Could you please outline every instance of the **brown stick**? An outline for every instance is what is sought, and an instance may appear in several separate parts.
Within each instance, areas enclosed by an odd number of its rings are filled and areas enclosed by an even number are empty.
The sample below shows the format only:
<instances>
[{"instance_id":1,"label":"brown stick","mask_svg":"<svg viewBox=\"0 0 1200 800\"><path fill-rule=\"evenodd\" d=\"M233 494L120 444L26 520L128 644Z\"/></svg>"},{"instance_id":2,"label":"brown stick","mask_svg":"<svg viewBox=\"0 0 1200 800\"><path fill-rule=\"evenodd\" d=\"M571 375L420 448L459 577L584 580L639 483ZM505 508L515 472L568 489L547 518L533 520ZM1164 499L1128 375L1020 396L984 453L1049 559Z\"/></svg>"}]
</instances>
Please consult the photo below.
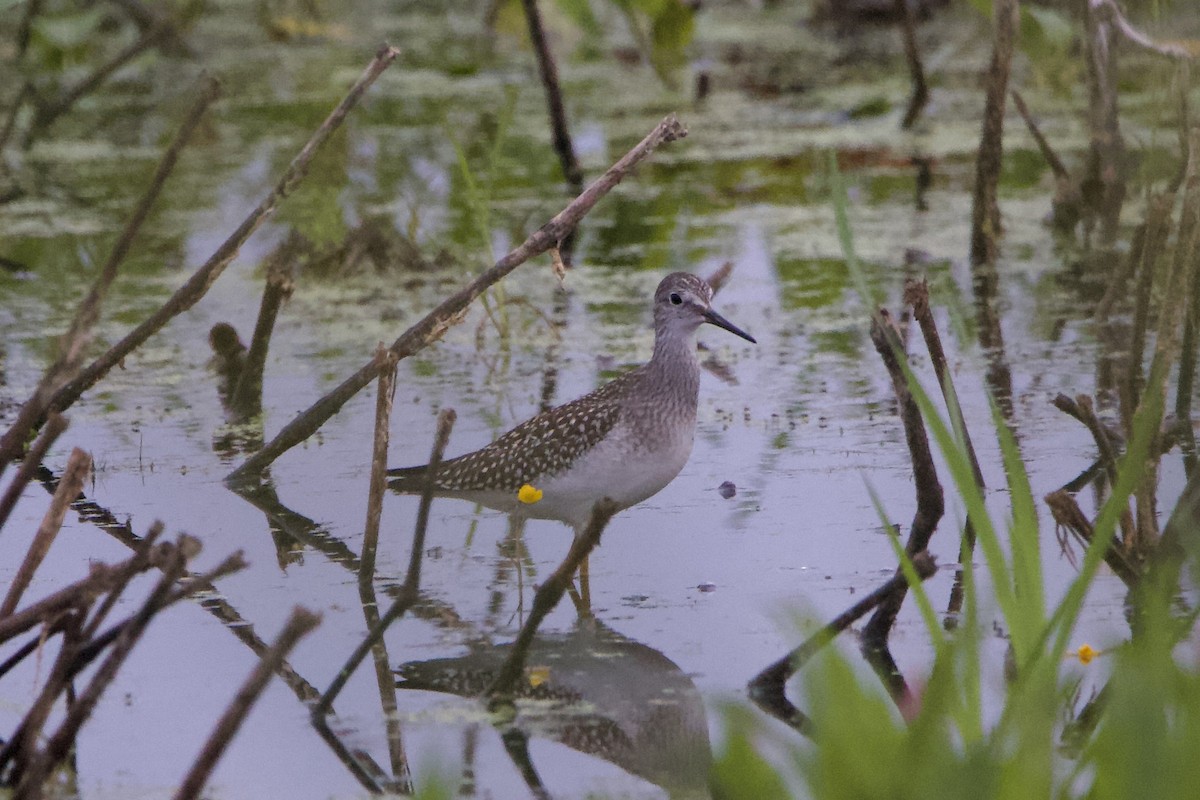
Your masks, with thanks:
<instances>
[{"instance_id":1,"label":"brown stick","mask_svg":"<svg viewBox=\"0 0 1200 800\"><path fill-rule=\"evenodd\" d=\"M384 791L403 796L414 794L411 770L405 750L401 722L398 712L396 678L388 652L386 641L381 637L370 646L385 728L387 747L393 778L385 782L381 787ZM378 627L381 619L378 603L372 582L359 580L359 595L363 610L367 630L372 631Z\"/></svg>"},{"instance_id":2,"label":"brown stick","mask_svg":"<svg viewBox=\"0 0 1200 800\"><path fill-rule=\"evenodd\" d=\"M421 495L414 530L414 537L404 586L406 591L415 597L419 589L421 563L429 514L436 485L436 474L442 460L449 436L456 420L456 412L452 409L443 409L439 414L435 436L435 441L426 473L426 482Z\"/></svg>"},{"instance_id":3,"label":"brown stick","mask_svg":"<svg viewBox=\"0 0 1200 800\"><path fill-rule=\"evenodd\" d=\"M553 144L560 161L566 181L576 195L583 189L583 175L574 151L563 103L556 65L546 39L536 0L522 0L532 46L536 56L540 75L545 91L552 132Z\"/></svg>"},{"instance_id":4,"label":"brown stick","mask_svg":"<svg viewBox=\"0 0 1200 800\"><path fill-rule=\"evenodd\" d=\"M69 666L82 643L79 632L84 614L83 606L71 609L57 625L63 635L59 652L42 689L13 734L0 750L0 770L6 769L10 763L15 765L9 773L10 781L15 782L38 759L38 740L58 698L63 691L69 678ZM26 794L15 794L23 799ZM40 783L36 794L40 794Z\"/></svg>"},{"instance_id":5,"label":"brown stick","mask_svg":"<svg viewBox=\"0 0 1200 800\"><path fill-rule=\"evenodd\" d=\"M1189 144L1189 165L1184 185L1184 195L1176 247L1170 270L1166 277L1162 304L1158 316L1158 326L1150 376L1157 379L1157 385L1147 386L1147 393L1165 400L1169 373L1178 357L1182 329L1186 318L1186 308L1191 299L1195 268L1200 262L1200 127L1191 132ZM1159 463L1158 447L1154 446L1146 459L1140 484L1135 492L1137 503L1137 539L1125 542L1135 556L1145 556L1159 541L1157 498ZM1154 416L1145 421L1154 432L1161 428L1163 403L1147 406L1144 394L1134 418L1148 408L1156 409Z\"/></svg>"},{"instance_id":6,"label":"brown stick","mask_svg":"<svg viewBox=\"0 0 1200 800\"><path fill-rule=\"evenodd\" d=\"M120 361L159 330L169 321L198 302L237 255L242 245L275 211L281 201L290 195L304 177L313 158L373 82L397 57L398 51L386 45L381 48L338 106L334 109L291 162L273 189L216 251L160 308L90 365L76 378L56 392L51 404L54 409L61 411L73 403Z\"/></svg>"},{"instance_id":7,"label":"brown stick","mask_svg":"<svg viewBox=\"0 0 1200 800\"><path fill-rule=\"evenodd\" d=\"M931 311L927 281L908 280L905 286L904 297L905 303L910 304L923 336L947 407L957 417L956 422L961 432L963 445L971 467L974 481L982 492L986 487L975 449L965 422L961 418L961 411L954 388L941 338ZM961 565L956 573L947 607L946 628L953 627L964 602L964 574ZM972 518L968 515L965 522L959 552L958 563L963 565L972 555L975 542L975 531Z\"/></svg>"},{"instance_id":8,"label":"brown stick","mask_svg":"<svg viewBox=\"0 0 1200 800\"><path fill-rule=\"evenodd\" d=\"M89 454L76 447L72 452L63 476L23 561L17 571L0 606L0 618L8 617L13 612L61 528L69 505L81 491L92 464Z\"/></svg>"},{"instance_id":9,"label":"brown stick","mask_svg":"<svg viewBox=\"0 0 1200 800\"><path fill-rule=\"evenodd\" d=\"M75 582L47 596L10 616L0 620L0 644L57 615L71 608L85 606L98 596L109 589L117 581L116 568L94 563L89 569L88 577Z\"/></svg>"},{"instance_id":10,"label":"brown stick","mask_svg":"<svg viewBox=\"0 0 1200 800\"><path fill-rule=\"evenodd\" d=\"M1019 90L1013 89L1010 94L1015 107L1025 123L1027 128L1055 177L1061 179L1070 179L1070 173L1056 152L1047 140L1036 121L1031 114Z\"/></svg>"},{"instance_id":11,"label":"brown stick","mask_svg":"<svg viewBox=\"0 0 1200 800\"><path fill-rule=\"evenodd\" d=\"M606 497L595 503L588 524L582 533L574 538L567 555L555 571L536 591L529 616L522 627L508 656L498 672L494 681L483 693L483 697L493 702L507 703L511 697L514 687L523 670L528 651L538 628L545 617L555 608L573 579L581 564L598 544L605 527L618 509L616 503Z\"/></svg>"},{"instance_id":12,"label":"brown stick","mask_svg":"<svg viewBox=\"0 0 1200 800\"><path fill-rule=\"evenodd\" d=\"M435 485L437 471L457 415L452 409L445 409L440 412L426 480L426 486L421 498L411 550L409 566L404 584L393 604L350 656L330 685L313 707L312 715L316 720L328 714L331 705L375 642L379 641L386 629L415 603L419 595L420 567L424 550L424 541L429 509Z\"/></svg>"},{"instance_id":13,"label":"brown stick","mask_svg":"<svg viewBox=\"0 0 1200 800\"><path fill-rule=\"evenodd\" d=\"M547 251L565 238L593 206L659 145L684 137L687 132L672 114L587 188L563 210L490 268L479 275L466 286L446 299L417 323L404 332L389 348L400 361L435 341L451 326L460 320L463 312L482 292L531 258ZM258 476L278 457L313 434L347 402L378 375L378 366L373 359L290 422L268 444L225 478L230 483L245 482Z\"/></svg>"},{"instance_id":14,"label":"brown stick","mask_svg":"<svg viewBox=\"0 0 1200 800\"><path fill-rule=\"evenodd\" d=\"M377 347L376 357L381 363L378 385L371 471L368 492L368 506L359 572L359 581L368 583L373 579L374 573L383 500L387 478L386 474L390 431L389 421L394 396L397 362L381 341Z\"/></svg>"},{"instance_id":15,"label":"brown stick","mask_svg":"<svg viewBox=\"0 0 1200 800\"><path fill-rule=\"evenodd\" d=\"M1091 141L1087 165L1081 186L1094 188L1083 198L1100 222L1102 243L1109 244L1116 239L1119 214L1125 194L1124 143L1119 124L1116 58L1116 33L1109 14L1094 2L1089 2L1086 9L1084 42L1087 61L1088 93L1088 121Z\"/></svg>"},{"instance_id":16,"label":"brown stick","mask_svg":"<svg viewBox=\"0 0 1200 800\"><path fill-rule=\"evenodd\" d=\"M17 474L6 488L4 495L0 500L0 529L2 529L26 487L51 446L68 426L67 419L57 414L51 414L39 436L27 454Z\"/></svg>"},{"instance_id":17,"label":"brown stick","mask_svg":"<svg viewBox=\"0 0 1200 800\"><path fill-rule=\"evenodd\" d=\"M811 733L811 724L805 715L786 698L785 688L787 681L804 666L808 659L856 621L902 589L907 589L907 578L898 571L892 578L835 618L798 647L767 667L750 681L747 688L752 701L763 710L802 732ZM936 563L928 551L914 555L912 561L919 577L924 581L936 573Z\"/></svg>"},{"instance_id":18,"label":"brown stick","mask_svg":"<svg viewBox=\"0 0 1200 800\"><path fill-rule=\"evenodd\" d=\"M213 769L272 676L299 640L319 624L321 616L296 606L276 640L251 673L223 714L174 796L176 800L192 800L199 796Z\"/></svg>"},{"instance_id":19,"label":"brown stick","mask_svg":"<svg viewBox=\"0 0 1200 800\"><path fill-rule=\"evenodd\" d=\"M241 551L236 551L206 573L189 577L181 577L177 585L154 609L155 614L202 591L215 592L214 582L228 575L246 568L247 564ZM90 640L81 650L73 665L73 675L83 670L110 644L115 641L132 621L132 617L110 627L103 633ZM246 621L239 617L233 618L214 612L217 617L230 626L247 625ZM250 647L260 657L267 648L264 642L260 647ZM206 599L205 608L213 612L215 604ZM97 626L89 621L88 630L94 630ZM280 673L286 679L285 670ZM160 566L165 562L159 558Z\"/></svg>"},{"instance_id":20,"label":"brown stick","mask_svg":"<svg viewBox=\"0 0 1200 800\"><path fill-rule=\"evenodd\" d=\"M27 79L15 96L5 118L5 122L0 128L0 153L5 148L16 126L16 122L22 106L32 94L32 84Z\"/></svg>"},{"instance_id":21,"label":"brown stick","mask_svg":"<svg viewBox=\"0 0 1200 800\"><path fill-rule=\"evenodd\" d=\"M134 557L127 562L128 566L115 584L107 593L104 599L92 613L83 631L84 642L90 642L99 628L118 601L121 595L134 575L148 568L154 561L154 545L166 528L161 520L156 520L150 527L135 551ZM162 563L164 559L160 558L158 562Z\"/></svg>"},{"instance_id":22,"label":"brown stick","mask_svg":"<svg viewBox=\"0 0 1200 800\"><path fill-rule=\"evenodd\" d=\"M252 419L261 414L263 378L270 340L279 311L283 303L292 293L294 288L293 271L294 248L284 245L270 261L267 268L267 274L254 333L239 376L230 398L230 406L241 419Z\"/></svg>"},{"instance_id":23,"label":"brown stick","mask_svg":"<svg viewBox=\"0 0 1200 800\"><path fill-rule=\"evenodd\" d=\"M911 460L916 494L916 507L905 549L910 556L925 550L944 512L944 493L938 478L920 409L910 391L900 360L904 355L903 346L886 310L880 309L872 319L871 338L890 376L899 407ZM897 586L892 595L882 601L864 630L863 646L864 652L898 699L907 689L887 650L887 638L906 596L907 584Z\"/></svg>"},{"instance_id":24,"label":"brown stick","mask_svg":"<svg viewBox=\"0 0 1200 800\"><path fill-rule=\"evenodd\" d=\"M42 751L31 758L17 785L17 795L27 799L41 796L42 786L50 772L66 756L84 723L95 709L103 692L110 685L157 610L163 598L187 567L187 559L199 550L199 542L188 536L180 536L179 542L172 550L170 561L155 588L116 640L111 651L85 689L71 706L65 719L50 737Z\"/></svg>"},{"instance_id":25,"label":"brown stick","mask_svg":"<svg viewBox=\"0 0 1200 800\"><path fill-rule=\"evenodd\" d=\"M115 72L152 46L168 32L166 27L155 27L147 31L138 39L74 86L66 90L54 102L39 107L29 128L25 134L23 144L27 147L31 144L36 135L42 132L73 107L76 102L94 91Z\"/></svg>"},{"instance_id":26,"label":"brown stick","mask_svg":"<svg viewBox=\"0 0 1200 800\"><path fill-rule=\"evenodd\" d=\"M986 80L986 102L983 118L981 139L977 160L972 216L971 250L970 255L972 264L994 264L998 255L998 238L1001 232L1001 221L997 198L997 190L1002 163L1003 141L1003 123L1009 78L1019 16L1018 0L994 0L994 35L993 52Z\"/></svg>"},{"instance_id":27,"label":"brown stick","mask_svg":"<svg viewBox=\"0 0 1200 800\"><path fill-rule=\"evenodd\" d=\"M186 569L187 561L199 551L199 541L183 534L173 550L171 559L155 588L115 641L109 654L68 712L66 718L47 742L42 752L34 759L18 784L17 796L36 797L51 769L66 756L80 729L97 705L102 694L107 688L141 636L153 615L174 584Z\"/></svg>"},{"instance_id":28,"label":"brown stick","mask_svg":"<svg viewBox=\"0 0 1200 800\"><path fill-rule=\"evenodd\" d=\"M914 16L907 0L894 0L912 84L912 92L907 109L901 124L902 129L909 130L919 117L929 99L929 91L916 33Z\"/></svg>"},{"instance_id":29,"label":"brown stick","mask_svg":"<svg viewBox=\"0 0 1200 800\"><path fill-rule=\"evenodd\" d=\"M1153 39L1136 28L1124 17L1116 3L1111 0L1089 0L1089 4L1093 12L1112 25L1128 41L1158 55L1185 61L1196 60L1196 55L1183 45L1168 41L1161 42Z\"/></svg>"},{"instance_id":30,"label":"brown stick","mask_svg":"<svg viewBox=\"0 0 1200 800\"><path fill-rule=\"evenodd\" d=\"M1051 512L1056 524L1072 532L1086 547L1094 538L1094 528L1071 495L1065 491L1059 490L1045 496L1044 500ZM1114 536L1105 549L1104 560L1113 572L1131 589L1137 585L1141 576L1139 570L1126 556L1125 549Z\"/></svg>"},{"instance_id":31,"label":"brown stick","mask_svg":"<svg viewBox=\"0 0 1200 800\"><path fill-rule=\"evenodd\" d=\"M177 162L180 153L190 139L203 114L219 93L219 87L215 80L207 78L198 97L157 166L147 189L140 199L89 292L81 302L70 327L62 339L59 358L46 372L37 389L22 408L16 420L0 441L0 475L9 459L15 455L30 430L40 425L45 419L48 406L54 403L64 388L61 384L74 377L95 324L99 318L101 304L136 236L157 199L166 180ZM67 405L58 405L55 410L62 411Z\"/></svg>"}]
</instances>

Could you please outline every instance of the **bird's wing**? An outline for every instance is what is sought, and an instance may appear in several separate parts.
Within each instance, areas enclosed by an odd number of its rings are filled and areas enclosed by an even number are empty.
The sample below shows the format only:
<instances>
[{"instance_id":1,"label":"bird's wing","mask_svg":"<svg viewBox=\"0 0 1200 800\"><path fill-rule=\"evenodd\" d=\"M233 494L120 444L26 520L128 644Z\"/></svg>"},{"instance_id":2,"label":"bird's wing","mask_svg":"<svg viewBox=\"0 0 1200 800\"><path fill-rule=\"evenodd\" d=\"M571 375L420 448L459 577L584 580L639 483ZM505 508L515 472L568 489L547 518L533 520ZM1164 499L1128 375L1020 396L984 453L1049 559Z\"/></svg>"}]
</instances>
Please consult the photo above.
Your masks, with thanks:
<instances>
[{"instance_id":1,"label":"bird's wing","mask_svg":"<svg viewBox=\"0 0 1200 800\"><path fill-rule=\"evenodd\" d=\"M539 478L560 472L609 433L619 418L621 409L619 400L625 383L637 379L636 371L623 375L585 396L540 414L515 427L484 448L444 462L438 467L435 489L442 491L516 491L526 483L536 486ZM389 486L396 491L417 492L422 491L428 465L388 470Z\"/></svg>"}]
</instances>

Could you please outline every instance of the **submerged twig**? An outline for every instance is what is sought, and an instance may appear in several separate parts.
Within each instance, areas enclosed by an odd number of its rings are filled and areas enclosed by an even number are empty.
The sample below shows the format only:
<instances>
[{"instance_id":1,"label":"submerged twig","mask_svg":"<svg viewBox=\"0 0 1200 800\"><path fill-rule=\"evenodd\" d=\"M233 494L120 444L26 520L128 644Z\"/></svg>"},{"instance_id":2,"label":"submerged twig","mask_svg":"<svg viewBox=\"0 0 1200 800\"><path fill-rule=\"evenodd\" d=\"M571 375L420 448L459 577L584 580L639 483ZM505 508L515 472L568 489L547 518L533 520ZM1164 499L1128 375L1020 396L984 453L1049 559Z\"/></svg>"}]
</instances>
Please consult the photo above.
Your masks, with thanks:
<instances>
[{"instance_id":1,"label":"submerged twig","mask_svg":"<svg viewBox=\"0 0 1200 800\"><path fill-rule=\"evenodd\" d=\"M811 734L811 722L786 696L785 689L787 681L802 668L813 655L856 621L903 588L908 588L907 578L898 571L892 578L835 618L799 646L763 670L748 683L748 691L752 701L762 709L803 733ZM924 581L936 573L936 563L928 551L914 554L912 561L919 577Z\"/></svg>"},{"instance_id":2,"label":"submerged twig","mask_svg":"<svg viewBox=\"0 0 1200 800\"><path fill-rule=\"evenodd\" d=\"M399 361L412 355L440 338L448 328L460 320L467 307L488 288L525 262L559 244L594 206L605 195L658 146L686 136L686 131L674 115L670 115L561 211L518 246L458 291L446 299L398 338L389 348ZM227 482L238 483L256 478L278 457L313 434L347 402L378 375L378 366L373 359L288 423L274 438L227 477Z\"/></svg>"}]
</instances>

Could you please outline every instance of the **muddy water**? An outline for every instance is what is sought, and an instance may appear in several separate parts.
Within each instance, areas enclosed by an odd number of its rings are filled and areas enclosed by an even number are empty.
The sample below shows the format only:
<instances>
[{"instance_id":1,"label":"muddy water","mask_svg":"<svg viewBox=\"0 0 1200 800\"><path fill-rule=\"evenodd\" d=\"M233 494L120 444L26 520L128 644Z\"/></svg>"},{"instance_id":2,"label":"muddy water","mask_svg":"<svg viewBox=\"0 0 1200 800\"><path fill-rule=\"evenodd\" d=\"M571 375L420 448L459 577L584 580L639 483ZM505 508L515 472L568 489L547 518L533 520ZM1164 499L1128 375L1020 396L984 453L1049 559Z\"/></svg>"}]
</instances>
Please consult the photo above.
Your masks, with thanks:
<instances>
[{"instance_id":1,"label":"muddy water","mask_svg":"<svg viewBox=\"0 0 1200 800\"><path fill-rule=\"evenodd\" d=\"M891 31L869 31L848 39L805 29L791 11L706 10L691 54L713 74L714 93L701 105L663 87L645 67L562 59L569 114L585 169L594 176L673 110L691 135L665 148L598 206L580 231L575 268L560 291L545 262L525 265L436 346L401 364L392 423L392 464L424 462L439 408L457 409L450 455L477 448L548 403L569 400L650 355L649 294L666 271L736 268L716 305L759 340L757 347L708 327L695 453L682 473L663 493L615 518L591 562L591 619L566 603L549 618L531 661L542 700L527 707L531 759L555 796L688 794L721 735L720 705L741 698L748 678L889 575L895 563L868 488L882 496L889 518L906 528L914 507L909 464L887 377L866 335L867 309L855 293L834 229L826 162L835 149L850 188L856 245L876 289L895 304L906 276L927 276L995 510L1003 516L1005 484L987 402L987 375L1007 372L1011 417L1037 497L1076 477L1092 460L1087 431L1049 405L1055 393L1091 392L1099 350L1089 318L1099 281L1077 275L1078 252L1044 227L1053 181L1017 120L1011 120L1002 204L1007 228L994 308L1002 324L1004 352L983 354L966 254L979 96L973 78L986 55L986 26L966 11L925 28L938 79L927 119L914 134L897 130L906 92ZM252 241L201 303L173 322L80 402L47 465L59 472L72 445L92 452L97 468L85 494L140 534L157 518L204 541L201 569L242 548L252 567L221 583L219 599L245 622L234 627L200 603L177 608L155 623L79 740L79 786L91 798L165 794L179 779L253 660L244 625L268 641L296 603L321 611L325 623L296 649L291 664L307 683L324 689L367 628L355 572L364 524L374 399L369 391L270 470L276 497L254 503L227 490L221 480L241 459L209 366L208 329L227 321L249 338L262 286L261 262L292 226L321 244L341 242L365 218L414 239L430 267L366 269L332 278L306 271L277 325L266 370L264 427L269 437L428 309L564 205L533 67L513 36L482 40L476 13L379 15L362 8L316 41L268 45L236 9L213 12L193 33L204 62L225 78L225 99L184 159L112 295L98 339L110 343L164 300L262 197L299 145L385 38L405 51L318 160L304 187ZM521 623L535 588L567 551L568 529L534 521L516 543L497 514L449 499L435 503L424 557L421 606L387 633L387 662L405 678L396 716L415 783L458 785L469 771L483 796L523 796L524 785L495 730L450 675L487 675ZM25 397L187 102L173 93L196 77L202 64L165 62L117 81L26 157L42 177L33 196L0 209L0 253L27 268L0 278L5 398ZM214 775L214 797L360 797L364 790L309 725L301 687L274 683ZM385 719L373 670L365 664L336 704L335 731L390 772ZM88 561L124 558L126 546L73 514L30 591L34 597L80 575ZM417 501L392 495L386 499L375 594L384 605L407 567ZM1079 93L1038 92L1039 73L1021 67L1048 134L1076 161L1083 143ZM1077 637L1100 648L1126 636L1119 579L1099 578ZM1166 95L1151 93L1134 104L1149 173L1171 154L1174 133L1160 126ZM5 531L3 571L13 571L48 501L45 489L33 486ZM936 606L949 598L962 509L952 500L932 548L945 568L927 584ZM906 608L892 639L899 666L918 682L931 657L917 614ZM1045 568L1055 594L1074 573L1042 509ZM2 717L11 721L36 687L37 665L5 681ZM1182 485L1178 460L1165 461L1163 509ZM931 177L919 207L917 157L930 159ZM998 674L1006 643L999 634L988 643Z\"/></svg>"}]
</instances>

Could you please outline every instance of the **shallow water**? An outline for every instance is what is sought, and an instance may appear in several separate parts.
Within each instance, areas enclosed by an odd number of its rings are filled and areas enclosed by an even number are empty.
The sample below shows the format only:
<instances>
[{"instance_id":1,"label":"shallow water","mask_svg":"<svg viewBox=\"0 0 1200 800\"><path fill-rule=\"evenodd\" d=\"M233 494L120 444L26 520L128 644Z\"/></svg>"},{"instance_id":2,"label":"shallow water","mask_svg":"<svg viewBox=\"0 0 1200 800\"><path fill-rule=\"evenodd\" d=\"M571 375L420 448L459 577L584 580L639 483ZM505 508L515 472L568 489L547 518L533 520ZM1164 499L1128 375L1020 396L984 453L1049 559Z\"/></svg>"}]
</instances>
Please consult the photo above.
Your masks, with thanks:
<instances>
[{"instance_id":1,"label":"shallow water","mask_svg":"<svg viewBox=\"0 0 1200 800\"><path fill-rule=\"evenodd\" d=\"M792 11L706 10L693 54L713 70L715 93L701 106L663 88L645 68L562 59L569 114L587 174L594 176L673 110L690 129L599 204L580 229L575 267L560 293L544 258L521 267L505 282L507 337L476 307L442 342L399 365L390 464L424 462L439 408L457 409L450 455L478 448L549 401L565 402L650 355L649 294L667 270L709 274L729 259L736 270L715 305L759 340L757 347L710 327L700 333L706 357L722 365L704 374L694 455L665 491L613 520L591 562L591 622L565 603L549 617L533 659L581 718L548 713L529 749L553 795L652 797L693 788L709 742L720 742L720 705L742 697L746 680L891 574L895 559L869 495L872 488L905 532L913 510L911 470L888 379L867 337L867 308L855 293L834 228L825 164L833 148L849 185L856 245L875 287L896 307L905 276L926 276L997 516L1005 509L1004 477L991 425L967 252L979 95L972 77L986 54L986 26L965 11L924 28L939 65L933 103L917 133L897 129L907 89L896 63L868 56L896 48L890 31L844 40L804 29ZM262 45L234 9L203 19L192 35L225 79L225 99L184 159L112 294L97 339L108 344L161 303L243 218L385 37L404 51L320 157L303 187L251 241L202 302L171 323L70 411L71 426L47 462L58 473L74 445L92 452L97 468L85 494L142 533L157 518L204 541L200 570L243 548L252 567L220 583L220 597L268 641L297 603L322 612L325 621L291 656L296 673L323 690L367 629L354 570L364 527L375 390L362 393L310 440L282 457L270 471L279 504L267 515L221 482L236 464L206 342L212 324L230 321L248 339L257 312L262 260L292 225L319 242L339 241L360 219L380 215L416 238L428 259L445 247L456 263L430 272L364 273L330 280L303 273L276 326L266 372L264 429L270 436L453 290L564 205L535 75L516 38L501 37L491 58L479 55L477 14L368 13L364 5L322 42ZM120 79L27 156L46 176L42 194L0 208L0 253L29 267L0 279L5 398L24 399L187 102L169 94L192 81L202 64L164 62L152 77ZM995 307L1003 324L1011 417L1038 498L1091 464L1088 432L1049 404L1054 394L1092 392L1100 349L1089 318L1096 287L1076 278L1077 252L1044 227L1053 181L1016 116L1010 118L1002 202L1007 228ZM79 740L79 789L91 798L165 794L177 783L256 656L215 614L191 603L156 620ZM487 645L511 642L538 585L566 554L570 531L554 522L530 522L519 549L507 543L504 517L447 499L434 504L422 573L423 604L386 635L391 666L450 658L473 671L492 669ZM313 730L294 689L274 681L212 779L213 797L360 797L362 789ZM400 691L403 741L416 782L458 782L468 761L483 796L524 796L524 783L474 702L431 691ZM87 561L126 557L126 546L72 513L28 595L34 598L81 574ZM387 768L385 725L371 664L364 664L335 705L334 730ZM386 498L376 588L381 605L406 571L417 500ZM1125 638L1122 582L1107 573L1097 580L1076 637L1099 648ZM1083 145L1080 95L1035 94L1048 135L1073 159ZM892 638L894 656L910 680L919 681L931 658L919 618L906 607ZM49 498L32 486L5 531L3 571L15 570ZM953 500L931 548L943 567L926 589L944 607L952 581L962 509ZM1075 573L1041 508L1049 601ZM1134 124L1151 154L1175 142L1150 94ZM0 720L12 720L36 687L37 664L5 681ZM1178 459L1165 460L1160 508L1169 508L1182 483ZM915 155L932 159L932 181L918 210ZM474 195L459 171L455 142L485 179ZM849 48L865 56L851 68L820 67ZM847 111L880 97L891 109L865 118ZM998 687L1005 639L989 641ZM492 170L485 170L496 128L503 130ZM926 356L913 361L931 386ZM763 97L766 79L785 90Z\"/></svg>"}]
</instances>

